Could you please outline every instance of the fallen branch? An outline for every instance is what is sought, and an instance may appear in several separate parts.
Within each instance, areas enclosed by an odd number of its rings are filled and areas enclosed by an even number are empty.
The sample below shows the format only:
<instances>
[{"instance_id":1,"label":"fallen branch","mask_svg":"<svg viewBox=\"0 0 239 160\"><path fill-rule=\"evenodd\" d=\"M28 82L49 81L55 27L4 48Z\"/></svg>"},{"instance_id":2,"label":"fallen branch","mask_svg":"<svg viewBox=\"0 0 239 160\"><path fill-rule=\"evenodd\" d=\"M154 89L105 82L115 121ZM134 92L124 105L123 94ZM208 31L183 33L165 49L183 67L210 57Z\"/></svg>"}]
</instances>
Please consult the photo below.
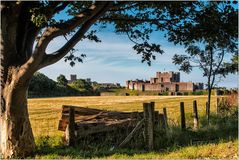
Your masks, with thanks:
<instances>
[{"instance_id":1,"label":"fallen branch","mask_svg":"<svg viewBox=\"0 0 239 160\"><path fill-rule=\"evenodd\" d=\"M133 137L136 132L142 127L144 123L144 119L142 119L142 120L138 122L136 126L132 131L125 139L118 147L122 147L126 145Z\"/></svg>"}]
</instances>

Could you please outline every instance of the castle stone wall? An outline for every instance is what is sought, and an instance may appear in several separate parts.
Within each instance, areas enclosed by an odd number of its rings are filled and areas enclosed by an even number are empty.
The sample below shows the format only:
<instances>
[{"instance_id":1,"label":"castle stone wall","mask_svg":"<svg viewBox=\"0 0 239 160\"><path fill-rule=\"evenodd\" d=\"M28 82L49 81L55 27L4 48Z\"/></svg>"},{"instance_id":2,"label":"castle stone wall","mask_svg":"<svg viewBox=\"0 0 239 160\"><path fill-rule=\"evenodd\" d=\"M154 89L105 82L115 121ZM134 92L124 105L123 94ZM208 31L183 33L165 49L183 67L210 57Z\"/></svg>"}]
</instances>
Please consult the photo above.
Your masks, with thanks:
<instances>
[{"instance_id":1,"label":"castle stone wall","mask_svg":"<svg viewBox=\"0 0 239 160\"><path fill-rule=\"evenodd\" d=\"M184 82L180 82L180 73L178 72L156 72L156 77L154 77L150 78L150 81L137 80L135 81L126 81L126 87L127 89L143 91L156 91L163 92L167 91L170 92L180 92L200 90L203 89L203 83Z\"/></svg>"}]
</instances>

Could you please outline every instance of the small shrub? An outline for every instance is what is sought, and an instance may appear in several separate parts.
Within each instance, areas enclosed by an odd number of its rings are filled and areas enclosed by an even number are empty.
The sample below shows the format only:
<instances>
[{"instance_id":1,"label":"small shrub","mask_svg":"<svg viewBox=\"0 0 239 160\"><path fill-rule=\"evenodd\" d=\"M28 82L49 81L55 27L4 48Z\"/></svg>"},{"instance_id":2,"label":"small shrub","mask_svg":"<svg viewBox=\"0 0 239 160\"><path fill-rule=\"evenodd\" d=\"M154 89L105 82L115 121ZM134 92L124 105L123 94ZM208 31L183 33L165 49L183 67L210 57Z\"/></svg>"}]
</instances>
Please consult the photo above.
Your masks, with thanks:
<instances>
[{"instance_id":1,"label":"small shrub","mask_svg":"<svg viewBox=\"0 0 239 160\"><path fill-rule=\"evenodd\" d=\"M191 94L194 95L203 95L203 91L195 91Z\"/></svg>"},{"instance_id":2,"label":"small shrub","mask_svg":"<svg viewBox=\"0 0 239 160\"><path fill-rule=\"evenodd\" d=\"M52 147L59 146L63 145L63 140L61 136L56 136L52 137L48 136L40 136L42 137L37 137L35 140L35 141L37 148L41 149L40 148L48 147Z\"/></svg>"},{"instance_id":3,"label":"small shrub","mask_svg":"<svg viewBox=\"0 0 239 160\"><path fill-rule=\"evenodd\" d=\"M226 115L230 114L235 113L235 109L237 109L238 103L238 99L237 101L238 94L232 94L226 97L221 98L219 102L219 111L222 115Z\"/></svg>"},{"instance_id":4,"label":"small shrub","mask_svg":"<svg viewBox=\"0 0 239 160\"><path fill-rule=\"evenodd\" d=\"M184 92L184 95L189 95L189 93L188 92Z\"/></svg>"},{"instance_id":5,"label":"small shrub","mask_svg":"<svg viewBox=\"0 0 239 160\"><path fill-rule=\"evenodd\" d=\"M167 91L163 92L162 93L163 96L168 96L169 94L169 92Z\"/></svg>"}]
</instances>

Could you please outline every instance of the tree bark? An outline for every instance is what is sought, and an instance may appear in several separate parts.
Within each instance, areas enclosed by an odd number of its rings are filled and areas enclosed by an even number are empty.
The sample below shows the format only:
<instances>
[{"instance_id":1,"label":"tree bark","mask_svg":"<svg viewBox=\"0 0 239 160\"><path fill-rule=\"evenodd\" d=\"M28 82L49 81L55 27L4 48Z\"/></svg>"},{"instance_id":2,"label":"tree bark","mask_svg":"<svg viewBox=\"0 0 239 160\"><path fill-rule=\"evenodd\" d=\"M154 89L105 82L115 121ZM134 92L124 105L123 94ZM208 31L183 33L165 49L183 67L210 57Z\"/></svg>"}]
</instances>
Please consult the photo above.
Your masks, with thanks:
<instances>
[{"instance_id":1,"label":"tree bark","mask_svg":"<svg viewBox=\"0 0 239 160\"><path fill-rule=\"evenodd\" d=\"M9 69L10 74L8 74L8 78L6 82L2 87L1 98L1 106L0 129L0 150L2 158L23 158L30 155L34 152L35 148L35 144L32 129L30 124L28 111L27 106L27 97L26 97L28 82L22 83L19 79L18 74L18 69Z\"/></svg>"},{"instance_id":2,"label":"tree bark","mask_svg":"<svg viewBox=\"0 0 239 160\"><path fill-rule=\"evenodd\" d=\"M210 111L211 97L211 93L212 89L210 86L208 89L208 98L207 103L208 101L206 108L207 106L207 119L209 125L210 117Z\"/></svg>"},{"instance_id":3,"label":"tree bark","mask_svg":"<svg viewBox=\"0 0 239 160\"><path fill-rule=\"evenodd\" d=\"M0 70L1 76L1 99L0 122L0 158L24 158L32 154L35 149L35 144L32 130L31 128L27 106L27 91L29 82L32 75L36 69L32 68L30 69L22 65L22 64L26 62L28 58L25 51L21 52L18 46L23 46L18 44L23 42L16 37L23 37L18 35L17 29L20 27L18 23L19 14L22 5L15 5L9 2L5 4L1 4L1 14L2 12L1 21L1 28L0 37L1 43L0 47L1 51L1 66ZM27 32L22 30L21 32Z\"/></svg>"},{"instance_id":4,"label":"tree bark","mask_svg":"<svg viewBox=\"0 0 239 160\"><path fill-rule=\"evenodd\" d=\"M211 47L209 48L210 58L209 71L208 75L209 73L208 78L208 99L207 103L208 101L206 108L207 106L207 117L208 123L209 125L210 113L211 96L211 92L213 85L213 84L211 80L211 79L213 75L212 71L213 73L213 48L211 46L213 45L209 45Z\"/></svg>"}]
</instances>

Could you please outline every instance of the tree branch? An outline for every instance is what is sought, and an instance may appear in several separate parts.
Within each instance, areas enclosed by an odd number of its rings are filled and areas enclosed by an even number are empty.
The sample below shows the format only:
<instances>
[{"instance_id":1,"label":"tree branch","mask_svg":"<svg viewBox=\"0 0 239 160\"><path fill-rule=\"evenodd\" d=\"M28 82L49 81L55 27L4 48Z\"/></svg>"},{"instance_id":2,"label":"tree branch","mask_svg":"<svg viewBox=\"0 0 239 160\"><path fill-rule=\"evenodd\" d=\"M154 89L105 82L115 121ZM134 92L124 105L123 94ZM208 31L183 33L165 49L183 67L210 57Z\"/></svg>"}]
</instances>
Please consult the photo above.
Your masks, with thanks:
<instances>
[{"instance_id":1,"label":"tree branch","mask_svg":"<svg viewBox=\"0 0 239 160\"><path fill-rule=\"evenodd\" d=\"M104 7L107 2L96 2L96 3L92 5L87 9L83 11L77 15L73 18L63 23L58 24L54 25L56 26L48 27L42 35L37 44L35 49L37 49L39 53L37 54L44 54L48 44L50 43L50 41L56 37L63 35L72 31L77 27L82 24L86 21L91 18L96 14Z\"/></svg>"},{"instance_id":2,"label":"tree branch","mask_svg":"<svg viewBox=\"0 0 239 160\"><path fill-rule=\"evenodd\" d=\"M222 55L220 60L217 66L216 67L216 68L213 74L213 79L211 85L211 87L213 87L216 75L218 70L221 65L222 62L224 58L225 53L223 49L222 54Z\"/></svg>"},{"instance_id":3,"label":"tree branch","mask_svg":"<svg viewBox=\"0 0 239 160\"><path fill-rule=\"evenodd\" d=\"M26 80L29 76L39 69L45 66L52 64L56 62L66 55L83 36L85 32L89 29L92 24L99 19L99 17L103 15L111 6L113 2L97 2L91 6L87 11L76 16L73 20L67 21L67 22L57 26L48 28L44 33L42 37L40 43L39 40L35 48L34 52L27 62L21 66L19 70L19 74L23 80ZM69 32L73 29L79 26L80 25L81 25L81 27L73 37L60 49L53 54L51 55L46 55L45 50L48 44L53 38Z\"/></svg>"},{"instance_id":4,"label":"tree branch","mask_svg":"<svg viewBox=\"0 0 239 160\"><path fill-rule=\"evenodd\" d=\"M101 20L106 21L116 21L123 22L121 21L126 22L132 22L141 23L146 22L151 23L157 25L159 24L159 21L164 21L169 22L174 20L172 19L173 20L159 18L155 19L144 19L136 18L132 18L126 17L128 18L111 17L102 17Z\"/></svg>"},{"instance_id":5,"label":"tree branch","mask_svg":"<svg viewBox=\"0 0 239 160\"><path fill-rule=\"evenodd\" d=\"M199 55L198 54L196 55L198 60L199 65L200 69L201 67L205 74L207 71L206 72L206 68L207 70L206 65L203 65L200 60L201 59Z\"/></svg>"},{"instance_id":6,"label":"tree branch","mask_svg":"<svg viewBox=\"0 0 239 160\"><path fill-rule=\"evenodd\" d=\"M53 12L55 14L65 9L70 3L70 1L64 1L64 3L63 1L61 5L56 7Z\"/></svg>"},{"instance_id":7,"label":"tree branch","mask_svg":"<svg viewBox=\"0 0 239 160\"><path fill-rule=\"evenodd\" d=\"M128 36L129 40L135 44L140 44L138 43L131 38L128 32L126 32L127 36Z\"/></svg>"},{"instance_id":8,"label":"tree branch","mask_svg":"<svg viewBox=\"0 0 239 160\"><path fill-rule=\"evenodd\" d=\"M133 3L132 4L132 5L127 6L123 8L121 8L121 7L131 3L132 2L123 1L122 2L118 2L118 4L113 5L112 9L108 10L111 11L120 11L130 9L139 5L139 2Z\"/></svg>"},{"instance_id":9,"label":"tree branch","mask_svg":"<svg viewBox=\"0 0 239 160\"><path fill-rule=\"evenodd\" d=\"M83 38L84 35L89 29L99 18L101 16L112 6L112 3L108 2L102 7L100 11L91 18L84 23L81 27L67 43L61 48L57 51L51 54L47 55L45 55L43 60L40 66L39 67L41 68L54 63L58 61L66 55L78 42L79 41Z\"/></svg>"},{"instance_id":10,"label":"tree branch","mask_svg":"<svg viewBox=\"0 0 239 160\"><path fill-rule=\"evenodd\" d=\"M166 23L172 23L170 24L176 27L180 27L175 23L172 22L177 19L165 19L167 18L163 19L162 18L152 19L148 19L132 18L127 17L122 18L116 17L102 17L100 20L108 22L107 21L111 22L114 21L120 22L131 23L149 23L157 26L157 27L165 29L165 30L170 29L172 30L172 28L166 28L169 26L165 27L167 26L162 24ZM161 24L160 22L161 20Z\"/></svg>"},{"instance_id":11,"label":"tree branch","mask_svg":"<svg viewBox=\"0 0 239 160\"><path fill-rule=\"evenodd\" d=\"M33 24L31 20L31 14L29 14L29 12L30 8L35 7L36 7L40 4L36 3L23 3L19 17L17 23L18 21L17 35L17 39L16 43L17 47L18 55L25 58L22 58L20 64L23 64L31 57L32 53L33 44L36 37L40 30L40 28Z\"/></svg>"},{"instance_id":12,"label":"tree branch","mask_svg":"<svg viewBox=\"0 0 239 160\"><path fill-rule=\"evenodd\" d=\"M212 70L213 65L212 67L213 59L213 49L210 45L209 51L210 53L210 64L209 65L210 69L209 67L208 80L208 89L210 90L212 87L211 83L212 84L211 82Z\"/></svg>"},{"instance_id":13,"label":"tree branch","mask_svg":"<svg viewBox=\"0 0 239 160\"><path fill-rule=\"evenodd\" d=\"M48 12L46 14L47 19L48 19L52 18L55 14L63 10L69 5L71 1L63 1L65 2L57 1L49 1L50 4L49 4L47 8Z\"/></svg>"}]
</instances>

